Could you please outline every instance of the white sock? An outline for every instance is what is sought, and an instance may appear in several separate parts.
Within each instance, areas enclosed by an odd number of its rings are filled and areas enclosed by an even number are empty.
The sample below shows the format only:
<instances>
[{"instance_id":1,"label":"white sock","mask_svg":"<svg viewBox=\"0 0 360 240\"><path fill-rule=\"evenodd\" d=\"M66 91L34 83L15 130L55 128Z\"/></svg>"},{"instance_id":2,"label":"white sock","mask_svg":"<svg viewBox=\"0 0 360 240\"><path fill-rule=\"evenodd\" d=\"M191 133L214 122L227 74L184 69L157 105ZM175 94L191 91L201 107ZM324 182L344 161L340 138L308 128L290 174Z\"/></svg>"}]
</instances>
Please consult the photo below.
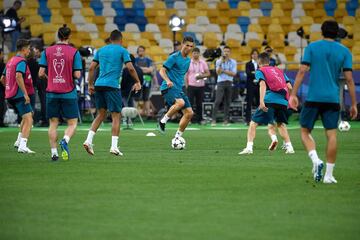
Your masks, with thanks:
<instances>
[{"instance_id":1,"label":"white sock","mask_svg":"<svg viewBox=\"0 0 360 240\"><path fill-rule=\"evenodd\" d=\"M55 156L54 155L58 156L58 153L57 148L51 148L51 156Z\"/></svg>"},{"instance_id":2,"label":"white sock","mask_svg":"<svg viewBox=\"0 0 360 240\"><path fill-rule=\"evenodd\" d=\"M111 147L114 148L118 148L118 138L120 137L116 136L112 136L112 142Z\"/></svg>"},{"instance_id":3,"label":"white sock","mask_svg":"<svg viewBox=\"0 0 360 240\"><path fill-rule=\"evenodd\" d=\"M70 137L66 135L64 135L63 139L67 142L65 143L69 143L70 139Z\"/></svg>"},{"instance_id":4,"label":"white sock","mask_svg":"<svg viewBox=\"0 0 360 240\"><path fill-rule=\"evenodd\" d=\"M278 142L277 136L275 135L271 135L271 140L274 142Z\"/></svg>"},{"instance_id":5,"label":"white sock","mask_svg":"<svg viewBox=\"0 0 360 240\"><path fill-rule=\"evenodd\" d=\"M18 135L16 142L20 142L21 136L21 132L19 132Z\"/></svg>"},{"instance_id":6,"label":"white sock","mask_svg":"<svg viewBox=\"0 0 360 240\"><path fill-rule=\"evenodd\" d=\"M159 121L162 123L166 124L167 122L167 121L171 118L166 115L168 114L163 115L165 116Z\"/></svg>"},{"instance_id":7,"label":"white sock","mask_svg":"<svg viewBox=\"0 0 360 240\"><path fill-rule=\"evenodd\" d=\"M176 137L182 137L183 134L184 133L179 130L177 130L175 136Z\"/></svg>"},{"instance_id":8,"label":"white sock","mask_svg":"<svg viewBox=\"0 0 360 240\"><path fill-rule=\"evenodd\" d=\"M27 147L27 143L28 139L26 138L21 138L20 141L19 148L22 149L26 148Z\"/></svg>"},{"instance_id":9,"label":"white sock","mask_svg":"<svg viewBox=\"0 0 360 240\"><path fill-rule=\"evenodd\" d=\"M288 142L284 144L288 147L292 147L291 148L293 147L291 142Z\"/></svg>"},{"instance_id":10,"label":"white sock","mask_svg":"<svg viewBox=\"0 0 360 240\"><path fill-rule=\"evenodd\" d=\"M89 130L87 137L86 142L92 144L94 135L95 135L95 132L91 130Z\"/></svg>"},{"instance_id":11,"label":"white sock","mask_svg":"<svg viewBox=\"0 0 360 240\"><path fill-rule=\"evenodd\" d=\"M332 177L333 175L333 171L335 164L336 163L326 163L326 171L325 176L328 177Z\"/></svg>"},{"instance_id":12,"label":"white sock","mask_svg":"<svg viewBox=\"0 0 360 240\"><path fill-rule=\"evenodd\" d=\"M252 151L253 147L253 142L247 142L247 146L246 147L247 149L251 149Z\"/></svg>"},{"instance_id":13,"label":"white sock","mask_svg":"<svg viewBox=\"0 0 360 240\"><path fill-rule=\"evenodd\" d=\"M308 155L311 159L313 163L317 163L322 162L319 158L317 154L316 150L313 150L309 151Z\"/></svg>"}]
</instances>

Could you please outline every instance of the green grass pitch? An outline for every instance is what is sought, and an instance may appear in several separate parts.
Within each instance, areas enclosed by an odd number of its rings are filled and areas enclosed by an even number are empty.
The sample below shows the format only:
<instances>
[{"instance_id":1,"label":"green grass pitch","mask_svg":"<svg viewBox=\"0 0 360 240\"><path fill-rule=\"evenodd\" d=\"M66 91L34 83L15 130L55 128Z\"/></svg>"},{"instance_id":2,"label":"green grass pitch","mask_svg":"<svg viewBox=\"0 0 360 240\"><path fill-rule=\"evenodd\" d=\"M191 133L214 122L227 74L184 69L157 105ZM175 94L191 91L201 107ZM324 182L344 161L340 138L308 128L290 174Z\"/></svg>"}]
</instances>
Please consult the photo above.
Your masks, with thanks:
<instances>
[{"instance_id":1,"label":"green grass pitch","mask_svg":"<svg viewBox=\"0 0 360 240\"><path fill-rule=\"evenodd\" d=\"M170 144L176 126L172 123L164 136L145 137L150 130L141 127L137 130L121 131L120 144L124 157L117 157L109 154L110 142L110 133L108 124L95 137L95 156L90 156L82 149L82 143L86 137L88 125L79 127L77 134L70 142L71 157L69 161L51 162L46 129L34 129L28 144L37 153L33 155L17 154L12 145L17 135L16 128L0 129L0 239L132 239L136 240L155 239L196 239L213 240L238 239L325 239L360 239L360 123L353 123L350 132L338 133L338 159L334 174L339 184L329 185L313 182L311 174L311 163L301 143L299 130L294 123L290 132L296 155L286 155L280 150L269 152L267 148L270 141L264 128L258 130L253 156L239 156L238 152L246 145L246 129L238 124L234 129L189 126L196 129L187 131L184 136L187 142L186 150L176 151L171 149ZM324 160L325 138L323 129L314 129L320 157Z\"/></svg>"}]
</instances>

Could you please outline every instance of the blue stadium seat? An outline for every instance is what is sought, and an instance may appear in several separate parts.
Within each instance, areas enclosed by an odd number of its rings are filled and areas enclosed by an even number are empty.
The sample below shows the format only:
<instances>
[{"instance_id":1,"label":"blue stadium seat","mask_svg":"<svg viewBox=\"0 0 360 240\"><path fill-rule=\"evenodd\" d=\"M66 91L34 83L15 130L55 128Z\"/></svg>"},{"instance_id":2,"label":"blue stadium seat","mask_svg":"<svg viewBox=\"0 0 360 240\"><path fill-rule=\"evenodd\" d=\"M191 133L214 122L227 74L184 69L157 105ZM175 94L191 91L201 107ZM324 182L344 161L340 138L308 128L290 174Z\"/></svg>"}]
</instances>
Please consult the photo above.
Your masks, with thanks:
<instances>
[{"instance_id":1,"label":"blue stadium seat","mask_svg":"<svg viewBox=\"0 0 360 240\"><path fill-rule=\"evenodd\" d=\"M250 23L250 18L248 17L238 17L237 22L240 27L242 32L245 33L248 31L248 26Z\"/></svg>"},{"instance_id":2,"label":"blue stadium seat","mask_svg":"<svg viewBox=\"0 0 360 240\"><path fill-rule=\"evenodd\" d=\"M51 12L48 8L47 5L47 1L39 1L39 4L38 13L43 19L43 21L47 23L50 22L51 18Z\"/></svg>"},{"instance_id":3,"label":"blue stadium seat","mask_svg":"<svg viewBox=\"0 0 360 240\"><path fill-rule=\"evenodd\" d=\"M126 17L122 16L115 16L114 18L114 22L118 27L120 31L124 31L125 27L125 24L128 23L128 19L127 21Z\"/></svg>"},{"instance_id":4,"label":"blue stadium seat","mask_svg":"<svg viewBox=\"0 0 360 240\"><path fill-rule=\"evenodd\" d=\"M334 16L335 9L337 8L337 2L335 1L329 1L324 4L324 8L328 16Z\"/></svg>"},{"instance_id":5,"label":"blue stadium seat","mask_svg":"<svg viewBox=\"0 0 360 240\"><path fill-rule=\"evenodd\" d=\"M174 4L175 0L165 0L165 4L167 8L173 8L174 6Z\"/></svg>"},{"instance_id":6,"label":"blue stadium seat","mask_svg":"<svg viewBox=\"0 0 360 240\"><path fill-rule=\"evenodd\" d=\"M346 9L348 13L349 16L354 16L356 15L356 11L359 6L359 4L358 0L352 0L346 3Z\"/></svg>"},{"instance_id":7,"label":"blue stadium seat","mask_svg":"<svg viewBox=\"0 0 360 240\"><path fill-rule=\"evenodd\" d=\"M125 12L123 3L120 1L114 1L114 3L113 1L111 5L112 7L113 8L114 8L118 16L124 16Z\"/></svg>"},{"instance_id":8,"label":"blue stadium seat","mask_svg":"<svg viewBox=\"0 0 360 240\"><path fill-rule=\"evenodd\" d=\"M133 3L133 7L132 7L135 11L137 16L144 16L145 5L142 0L135 0Z\"/></svg>"},{"instance_id":9,"label":"blue stadium seat","mask_svg":"<svg viewBox=\"0 0 360 240\"><path fill-rule=\"evenodd\" d=\"M124 15L126 18L128 22L134 22L136 17L136 13L134 9L125 8L124 11Z\"/></svg>"},{"instance_id":10,"label":"blue stadium seat","mask_svg":"<svg viewBox=\"0 0 360 240\"><path fill-rule=\"evenodd\" d=\"M99 0L92 0L90 3L90 7L94 10L95 14L95 15L100 16L102 15L103 5L101 1Z\"/></svg>"},{"instance_id":11,"label":"blue stadium seat","mask_svg":"<svg viewBox=\"0 0 360 240\"><path fill-rule=\"evenodd\" d=\"M272 3L270 2L261 2L260 4L260 8L262 11L264 16L270 16L271 14L272 7Z\"/></svg>"},{"instance_id":12,"label":"blue stadium seat","mask_svg":"<svg viewBox=\"0 0 360 240\"><path fill-rule=\"evenodd\" d=\"M195 41L195 45L201 45L199 41L196 37L196 34L193 32L183 32L183 37L189 36L192 37Z\"/></svg>"},{"instance_id":13,"label":"blue stadium seat","mask_svg":"<svg viewBox=\"0 0 360 240\"><path fill-rule=\"evenodd\" d=\"M145 27L148 22L146 17L143 17L139 16L135 18L134 23L136 23L138 26L140 31L143 32L145 31Z\"/></svg>"},{"instance_id":14,"label":"blue stadium seat","mask_svg":"<svg viewBox=\"0 0 360 240\"><path fill-rule=\"evenodd\" d=\"M236 9L238 5L238 3L241 1L239 0L230 0L228 1L230 8L232 8Z\"/></svg>"}]
</instances>

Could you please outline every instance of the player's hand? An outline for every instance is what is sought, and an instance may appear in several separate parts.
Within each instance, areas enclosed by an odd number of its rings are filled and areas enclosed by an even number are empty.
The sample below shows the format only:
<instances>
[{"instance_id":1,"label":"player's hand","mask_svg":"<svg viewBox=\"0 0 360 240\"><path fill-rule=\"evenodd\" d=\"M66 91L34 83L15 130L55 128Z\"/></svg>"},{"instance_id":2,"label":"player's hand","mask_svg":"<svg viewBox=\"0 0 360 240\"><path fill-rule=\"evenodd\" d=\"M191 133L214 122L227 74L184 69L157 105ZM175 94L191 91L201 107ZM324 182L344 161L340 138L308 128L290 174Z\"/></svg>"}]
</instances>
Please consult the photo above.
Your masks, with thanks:
<instances>
[{"instance_id":1,"label":"player's hand","mask_svg":"<svg viewBox=\"0 0 360 240\"><path fill-rule=\"evenodd\" d=\"M290 108L291 108L297 111L299 104L298 97L295 95L290 95L289 102L289 104Z\"/></svg>"},{"instance_id":2,"label":"player's hand","mask_svg":"<svg viewBox=\"0 0 360 240\"><path fill-rule=\"evenodd\" d=\"M25 100L25 104L30 104L30 99L28 95L24 95Z\"/></svg>"},{"instance_id":3,"label":"player's hand","mask_svg":"<svg viewBox=\"0 0 360 240\"><path fill-rule=\"evenodd\" d=\"M298 110L298 100L297 96L293 96L291 94L288 102L289 108L290 108L296 111Z\"/></svg>"},{"instance_id":4,"label":"player's hand","mask_svg":"<svg viewBox=\"0 0 360 240\"><path fill-rule=\"evenodd\" d=\"M132 88L132 91L136 91L134 92L136 93L141 90L141 86L140 82L138 82L134 84Z\"/></svg>"},{"instance_id":5,"label":"player's hand","mask_svg":"<svg viewBox=\"0 0 360 240\"><path fill-rule=\"evenodd\" d=\"M95 89L93 85L88 85L88 91L90 95L91 95L95 93Z\"/></svg>"},{"instance_id":6,"label":"player's hand","mask_svg":"<svg viewBox=\"0 0 360 240\"><path fill-rule=\"evenodd\" d=\"M350 116L352 120L356 119L356 118L358 114L358 110L356 105L352 105L350 109Z\"/></svg>"},{"instance_id":7,"label":"player's hand","mask_svg":"<svg viewBox=\"0 0 360 240\"><path fill-rule=\"evenodd\" d=\"M262 111L267 112L268 110L268 108L266 107L264 102L261 102L259 106L259 107Z\"/></svg>"},{"instance_id":8,"label":"player's hand","mask_svg":"<svg viewBox=\"0 0 360 240\"><path fill-rule=\"evenodd\" d=\"M168 88L172 88L173 86L173 82L169 81L167 81L167 86Z\"/></svg>"}]
</instances>

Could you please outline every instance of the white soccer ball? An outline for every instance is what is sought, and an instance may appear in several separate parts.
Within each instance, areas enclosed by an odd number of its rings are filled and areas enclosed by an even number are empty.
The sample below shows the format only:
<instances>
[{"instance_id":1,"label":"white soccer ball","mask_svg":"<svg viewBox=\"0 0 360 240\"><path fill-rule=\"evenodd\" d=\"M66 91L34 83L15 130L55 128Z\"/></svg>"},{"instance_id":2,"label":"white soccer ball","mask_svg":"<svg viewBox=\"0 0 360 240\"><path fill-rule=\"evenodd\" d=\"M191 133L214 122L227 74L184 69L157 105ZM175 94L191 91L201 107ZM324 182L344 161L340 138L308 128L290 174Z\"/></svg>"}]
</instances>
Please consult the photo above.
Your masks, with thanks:
<instances>
[{"instance_id":1,"label":"white soccer ball","mask_svg":"<svg viewBox=\"0 0 360 240\"><path fill-rule=\"evenodd\" d=\"M186 142L184 138L180 137L176 137L172 139L171 145L173 149L178 150L183 150L185 147Z\"/></svg>"},{"instance_id":2,"label":"white soccer ball","mask_svg":"<svg viewBox=\"0 0 360 240\"><path fill-rule=\"evenodd\" d=\"M338 126L339 131L345 132L343 131L349 131L351 127L349 123L350 122L345 121L341 121Z\"/></svg>"}]
</instances>

